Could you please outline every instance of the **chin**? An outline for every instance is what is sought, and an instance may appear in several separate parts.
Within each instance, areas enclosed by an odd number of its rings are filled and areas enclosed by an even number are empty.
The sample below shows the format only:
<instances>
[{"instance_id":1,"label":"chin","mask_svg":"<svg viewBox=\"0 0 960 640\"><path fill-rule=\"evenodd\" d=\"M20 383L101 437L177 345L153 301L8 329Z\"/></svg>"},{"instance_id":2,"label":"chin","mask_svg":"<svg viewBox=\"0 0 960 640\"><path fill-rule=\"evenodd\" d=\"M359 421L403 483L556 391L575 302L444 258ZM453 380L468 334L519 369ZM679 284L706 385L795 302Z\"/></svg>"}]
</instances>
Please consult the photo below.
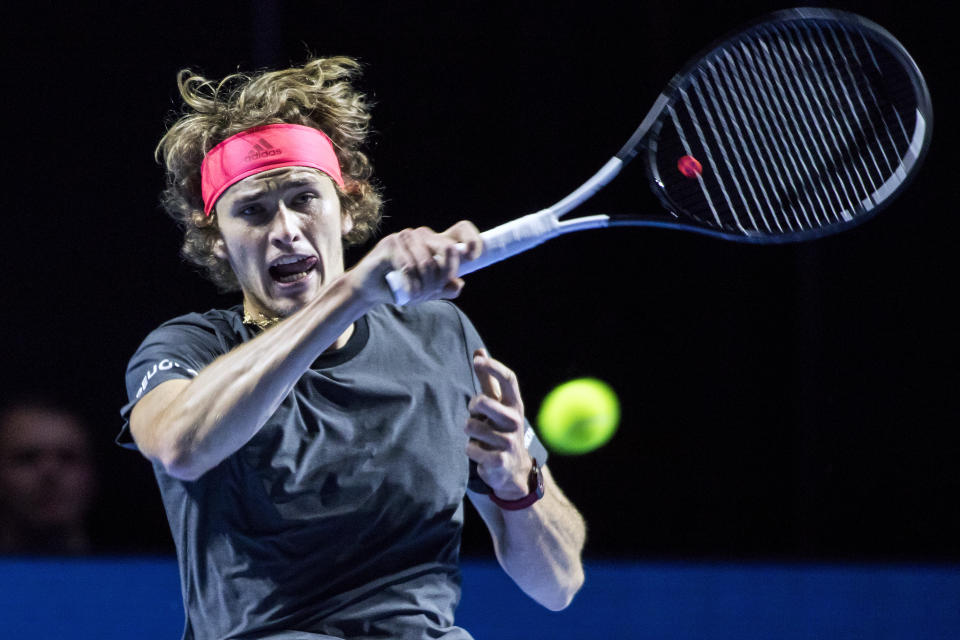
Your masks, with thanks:
<instances>
[{"instance_id":1,"label":"chin","mask_svg":"<svg viewBox=\"0 0 960 640\"><path fill-rule=\"evenodd\" d=\"M318 295L318 288L314 287L306 287L301 290L295 291L281 291L270 300L270 309L273 314L280 317L286 317L293 314L301 309Z\"/></svg>"}]
</instances>

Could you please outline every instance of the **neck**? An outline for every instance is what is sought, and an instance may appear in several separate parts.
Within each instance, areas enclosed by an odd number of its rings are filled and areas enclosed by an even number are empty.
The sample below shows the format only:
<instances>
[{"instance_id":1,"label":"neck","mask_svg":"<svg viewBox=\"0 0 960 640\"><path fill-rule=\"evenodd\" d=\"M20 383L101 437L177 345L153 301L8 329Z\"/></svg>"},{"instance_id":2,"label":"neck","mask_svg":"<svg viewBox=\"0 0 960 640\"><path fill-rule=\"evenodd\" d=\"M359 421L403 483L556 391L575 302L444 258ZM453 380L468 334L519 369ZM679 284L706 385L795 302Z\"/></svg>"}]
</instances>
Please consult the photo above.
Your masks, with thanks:
<instances>
[{"instance_id":1,"label":"neck","mask_svg":"<svg viewBox=\"0 0 960 640\"><path fill-rule=\"evenodd\" d=\"M262 329L266 329L280 322L282 318L275 316L268 315L259 311L255 311L251 312L248 308L247 304L245 302L244 306L243 323L256 326Z\"/></svg>"},{"instance_id":2,"label":"neck","mask_svg":"<svg viewBox=\"0 0 960 640\"><path fill-rule=\"evenodd\" d=\"M258 310L251 311L246 300L244 306L243 323L249 325L256 326L263 330L269 329L275 325L279 324L285 319L278 316L273 316ZM354 330L354 324L350 324L332 345L325 350L330 351L344 347L350 339Z\"/></svg>"}]
</instances>

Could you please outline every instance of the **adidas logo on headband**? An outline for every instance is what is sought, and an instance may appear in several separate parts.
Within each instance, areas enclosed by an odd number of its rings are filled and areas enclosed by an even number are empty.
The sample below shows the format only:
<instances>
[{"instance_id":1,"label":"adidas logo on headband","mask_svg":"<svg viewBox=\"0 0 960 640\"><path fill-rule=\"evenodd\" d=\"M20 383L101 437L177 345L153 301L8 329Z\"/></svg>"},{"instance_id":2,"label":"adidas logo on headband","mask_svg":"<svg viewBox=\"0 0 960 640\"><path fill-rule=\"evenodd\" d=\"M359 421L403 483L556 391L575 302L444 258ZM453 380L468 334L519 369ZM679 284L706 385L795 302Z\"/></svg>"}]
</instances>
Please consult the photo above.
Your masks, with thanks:
<instances>
[{"instance_id":1,"label":"adidas logo on headband","mask_svg":"<svg viewBox=\"0 0 960 640\"><path fill-rule=\"evenodd\" d=\"M253 146L254 148L243 159L247 162L271 156L274 156L282 154L282 149L278 149L269 144L262 136Z\"/></svg>"}]
</instances>

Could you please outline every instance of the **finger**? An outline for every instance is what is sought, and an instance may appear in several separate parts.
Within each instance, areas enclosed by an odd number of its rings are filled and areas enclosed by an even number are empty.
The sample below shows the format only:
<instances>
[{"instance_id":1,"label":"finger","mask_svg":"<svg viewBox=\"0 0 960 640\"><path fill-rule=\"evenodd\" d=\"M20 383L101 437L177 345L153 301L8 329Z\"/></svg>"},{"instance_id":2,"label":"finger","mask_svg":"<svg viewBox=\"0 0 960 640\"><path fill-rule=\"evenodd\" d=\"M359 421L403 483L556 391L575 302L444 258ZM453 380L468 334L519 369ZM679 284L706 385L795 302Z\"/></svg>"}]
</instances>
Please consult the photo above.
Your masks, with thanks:
<instances>
[{"instance_id":1,"label":"finger","mask_svg":"<svg viewBox=\"0 0 960 640\"><path fill-rule=\"evenodd\" d=\"M454 278L454 279L446 283L441 293L441 297L445 299L453 299L458 297L465 285L465 281L459 278Z\"/></svg>"},{"instance_id":2,"label":"finger","mask_svg":"<svg viewBox=\"0 0 960 640\"><path fill-rule=\"evenodd\" d=\"M471 222L463 220L456 223L446 230L442 234L463 245L462 256L468 260L475 260L482 254L483 248L483 242L478 228Z\"/></svg>"},{"instance_id":3,"label":"finger","mask_svg":"<svg viewBox=\"0 0 960 640\"><path fill-rule=\"evenodd\" d=\"M447 244L443 249L442 253L435 256L436 267L434 274L436 278L434 284L440 288L438 297L448 299L457 298L466 283L458 275L460 264L460 252L454 244Z\"/></svg>"},{"instance_id":4,"label":"finger","mask_svg":"<svg viewBox=\"0 0 960 640\"><path fill-rule=\"evenodd\" d=\"M506 454L502 451L489 449L481 443L471 439L467 444L466 449L467 456L481 467L480 472L482 476L495 469L501 469L505 467Z\"/></svg>"},{"instance_id":5,"label":"finger","mask_svg":"<svg viewBox=\"0 0 960 640\"><path fill-rule=\"evenodd\" d=\"M436 233L427 227L421 227L411 232L410 240L417 244L409 249L417 255L419 274L425 287L431 289L440 288L440 297L456 297L464 285L458 278L463 249L456 244L455 239L447 235Z\"/></svg>"},{"instance_id":6,"label":"finger","mask_svg":"<svg viewBox=\"0 0 960 640\"><path fill-rule=\"evenodd\" d=\"M458 277L458 273L460 265L460 252L454 244L447 244L443 249L441 254L435 254L433 268L427 276L426 286L433 290L439 289L434 297L446 299L452 299L458 297L465 285L465 281Z\"/></svg>"},{"instance_id":7,"label":"finger","mask_svg":"<svg viewBox=\"0 0 960 640\"><path fill-rule=\"evenodd\" d=\"M446 247L442 266L444 270L445 280L449 282L458 279L458 275L461 259L459 251L454 244Z\"/></svg>"},{"instance_id":8,"label":"finger","mask_svg":"<svg viewBox=\"0 0 960 640\"><path fill-rule=\"evenodd\" d=\"M475 417L479 416L485 418L493 429L503 432L513 432L518 430L523 422L521 413L515 409L485 395L479 395L473 397L468 405L469 412Z\"/></svg>"},{"instance_id":9,"label":"finger","mask_svg":"<svg viewBox=\"0 0 960 640\"><path fill-rule=\"evenodd\" d=\"M402 272L409 283L411 295L415 296L419 294L423 287L423 281L419 268L419 256L414 253L413 249L414 243L412 237L413 232L409 229L404 229L396 234L392 260L394 267Z\"/></svg>"},{"instance_id":10,"label":"finger","mask_svg":"<svg viewBox=\"0 0 960 640\"><path fill-rule=\"evenodd\" d=\"M410 283L411 299L454 298L458 296L464 285L463 281L457 277L460 263L460 252L451 239L436 233L427 227L422 227L415 229L406 229L396 233L396 268L401 268Z\"/></svg>"},{"instance_id":11,"label":"finger","mask_svg":"<svg viewBox=\"0 0 960 640\"><path fill-rule=\"evenodd\" d=\"M468 419L465 432L470 438L478 441L493 449L504 451L511 449L512 440L505 433L492 426L487 420L473 417Z\"/></svg>"},{"instance_id":12,"label":"finger","mask_svg":"<svg viewBox=\"0 0 960 640\"><path fill-rule=\"evenodd\" d=\"M522 409L522 401L519 389L519 384L515 373L504 364L484 354L479 357L474 356L474 366L479 375L482 370L487 377L495 381L500 392L499 400L508 406Z\"/></svg>"},{"instance_id":13,"label":"finger","mask_svg":"<svg viewBox=\"0 0 960 640\"><path fill-rule=\"evenodd\" d=\"M474 351L473 360L473 364L475 372L480 382L484 394L498 400L502 397L501 396L499 385L497 381L488 371L483 365L484 360L489 358L487 351L484 349L478 349Z\"/></svg>"},{"instance_id":14,"label":"finger","mask_svg":"<svg viewBox=\"0 0 960 640\"><path fill-rule=\"evenodd\" d=\"M431 236L435 235L433 231L424 227L412 230L405 230L402 235L407 251L414 257L416 269L419 277L424 284L433 279L438 265L435 252L431 242Z\"/></svg>"}]
</instances>

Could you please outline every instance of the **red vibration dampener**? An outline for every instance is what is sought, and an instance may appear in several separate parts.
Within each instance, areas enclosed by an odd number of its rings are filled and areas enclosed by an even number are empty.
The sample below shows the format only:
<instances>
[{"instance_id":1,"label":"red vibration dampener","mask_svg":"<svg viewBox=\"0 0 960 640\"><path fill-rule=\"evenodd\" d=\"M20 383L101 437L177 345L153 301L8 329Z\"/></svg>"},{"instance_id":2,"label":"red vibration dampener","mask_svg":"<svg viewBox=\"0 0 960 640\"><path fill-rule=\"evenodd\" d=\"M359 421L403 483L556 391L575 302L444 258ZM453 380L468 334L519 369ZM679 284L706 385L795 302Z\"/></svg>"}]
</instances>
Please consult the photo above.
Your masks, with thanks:
<instances>
[{"instance_id":1,"label":"red vibration dampener","mask_svg":"<svg viewBox=\"0 0 960 640\"><path fill-rule=\"evenodd\" d=\"M689 155L684 155L678 160L677 165L679 171L688 178L696 178L702 174L702 166L698 160Z\"/></svg>"}]
</instances>

